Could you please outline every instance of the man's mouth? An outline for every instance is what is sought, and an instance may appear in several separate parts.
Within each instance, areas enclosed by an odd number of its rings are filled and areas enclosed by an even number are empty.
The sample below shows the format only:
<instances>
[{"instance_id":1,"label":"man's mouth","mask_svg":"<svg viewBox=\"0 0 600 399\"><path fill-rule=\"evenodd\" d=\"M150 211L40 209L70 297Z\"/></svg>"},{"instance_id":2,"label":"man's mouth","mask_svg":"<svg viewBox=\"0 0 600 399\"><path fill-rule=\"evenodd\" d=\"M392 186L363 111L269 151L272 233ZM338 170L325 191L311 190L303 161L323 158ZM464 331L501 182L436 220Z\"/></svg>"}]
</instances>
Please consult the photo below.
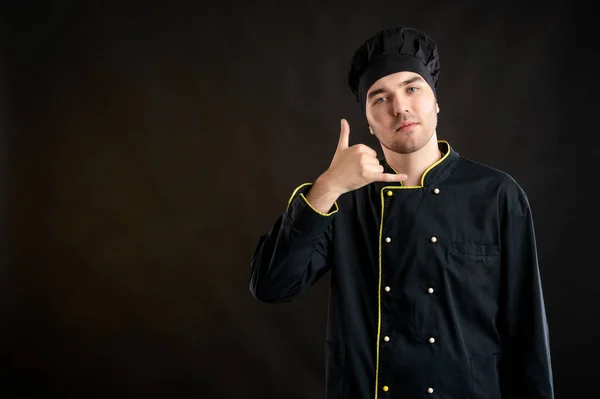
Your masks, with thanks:
<instances>
[{"instance_id":1,"label":"man's mouth","mask_svg":"<svg viewBox=\"0 0 600 399\"><path fill-rule=\"evenodd\" d=\"M403 132L407 131L413 128L413 127L417 125L417 123L413 122L408 122L401 124L396 130L396 131Z\"/></svg>"}]
</instances>

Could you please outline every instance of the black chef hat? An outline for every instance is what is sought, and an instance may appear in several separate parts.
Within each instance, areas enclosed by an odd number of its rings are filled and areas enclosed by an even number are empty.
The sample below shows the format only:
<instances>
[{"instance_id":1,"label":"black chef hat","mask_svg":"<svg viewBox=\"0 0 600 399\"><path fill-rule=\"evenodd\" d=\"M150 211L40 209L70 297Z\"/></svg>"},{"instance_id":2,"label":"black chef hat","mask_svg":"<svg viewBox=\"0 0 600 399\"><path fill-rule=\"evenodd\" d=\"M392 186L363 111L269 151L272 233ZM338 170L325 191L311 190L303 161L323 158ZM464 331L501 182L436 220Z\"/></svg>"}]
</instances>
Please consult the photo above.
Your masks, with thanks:
<instances>
[{"instance_id":1,"label":"black chef hat","mask_svg":"<svg viewBox=\"0 0 600 399\"><path fill-rule=\"evenodd\" d=\"M410 71L420 74L431 87L437 99L436 89L439 70L439 56L436 44L428 35L418 29L407 27L396 27L383 30L374 35L358 48L352 57L348 80L349 85L364 113L366 112L366 94L371 85L379 79L390 74L402 71Z\"/></svg>"}]
</instances>

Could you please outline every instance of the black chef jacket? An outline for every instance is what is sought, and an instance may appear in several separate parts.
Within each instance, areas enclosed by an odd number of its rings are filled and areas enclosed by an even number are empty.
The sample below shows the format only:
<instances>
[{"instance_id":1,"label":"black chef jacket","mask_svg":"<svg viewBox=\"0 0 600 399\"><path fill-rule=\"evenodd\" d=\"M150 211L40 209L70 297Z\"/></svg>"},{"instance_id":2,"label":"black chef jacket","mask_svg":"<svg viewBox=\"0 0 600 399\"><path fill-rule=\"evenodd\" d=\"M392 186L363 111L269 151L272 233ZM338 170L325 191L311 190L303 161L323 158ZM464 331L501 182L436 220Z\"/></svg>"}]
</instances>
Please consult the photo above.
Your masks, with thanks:
<instances>
[{"instance_id":1,"label":"black chef jacket","mask_svg":"<svg viewBox=\"0 0 600 399\"><path fill-rule=\"evenodd\" d=\"M326 390L328 399L402 398L457 399L524 399L553 398L553 384L548 332L532 216L526 193L508 174L460 156L445 140L437 142L444 156L424 172L420 187L376 182L340 196L329 213L324 214L311 207L304 195L310 190L311 182L298 187L291 197L287 208L267 233L259 239L251 264L250 291L259 301L270 302L289 302L308 289L326 272L331 271L331 281L326 346ZM383 161L385 172L396 173L390 165Z\"/></svg>"}]
</instances>

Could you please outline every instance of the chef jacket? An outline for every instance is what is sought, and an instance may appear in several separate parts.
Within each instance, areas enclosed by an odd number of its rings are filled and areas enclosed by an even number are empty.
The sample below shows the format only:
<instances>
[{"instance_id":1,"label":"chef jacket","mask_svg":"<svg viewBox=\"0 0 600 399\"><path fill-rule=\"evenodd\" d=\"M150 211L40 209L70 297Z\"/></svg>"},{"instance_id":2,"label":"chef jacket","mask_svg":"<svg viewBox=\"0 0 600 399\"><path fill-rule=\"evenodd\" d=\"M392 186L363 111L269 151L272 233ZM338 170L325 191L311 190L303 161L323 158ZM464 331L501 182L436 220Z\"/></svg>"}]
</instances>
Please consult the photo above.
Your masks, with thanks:
<instances>
[{"instance_id":1,"label":"chef jacket","mask_svg":"<svg viewBox=\"0 0 600 399\"><path fill-rule=\"evenodd\" d=\"M526 193L509 174L458 155L446 140L437 143L444 156L425 171L418 186L375 182L340 196L328 214L314 209L305 197L313 183L305 183L294 191L285 210L268 232L259 239L251 261L250 290L255 298L268 303L289 302L307 290L327 272L331 272L326 344L326 398L331 399L399 398L478 399L551 399L554 395L548 330L532 215ZM381 160L386 173L397 173L386 161Z\"/></svg>"}]
</instances>

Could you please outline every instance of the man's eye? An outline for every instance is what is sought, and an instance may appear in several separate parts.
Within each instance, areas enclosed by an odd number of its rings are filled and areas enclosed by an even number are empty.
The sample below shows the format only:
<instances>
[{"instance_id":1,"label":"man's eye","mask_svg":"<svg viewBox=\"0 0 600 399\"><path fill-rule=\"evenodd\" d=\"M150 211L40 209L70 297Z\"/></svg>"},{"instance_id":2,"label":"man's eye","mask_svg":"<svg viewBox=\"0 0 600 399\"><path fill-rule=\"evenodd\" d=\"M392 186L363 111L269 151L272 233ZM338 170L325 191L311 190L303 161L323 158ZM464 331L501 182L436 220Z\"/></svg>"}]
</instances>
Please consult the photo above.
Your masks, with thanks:
<instances>
[{"instance_id":1,"label":"man's eye","mask_svg":"<svg viewBox=\"0 0 600 399\"><path fill-rule=\"evenodd\" d=\"M381 97L379 98L375 101L376 105L377 103L381 103L385 101L385 97Z\"/></svg>"},{"instance_id":2,"label":"man's eye","mask_svg":"<svg viewBox=\"0 0 600 399\"><path fill-rule=\"evenodd\" d=\"M408 90L410 92L416 92L418 89L418 87L409 87Z\"/></svg>"}]
</instances>

